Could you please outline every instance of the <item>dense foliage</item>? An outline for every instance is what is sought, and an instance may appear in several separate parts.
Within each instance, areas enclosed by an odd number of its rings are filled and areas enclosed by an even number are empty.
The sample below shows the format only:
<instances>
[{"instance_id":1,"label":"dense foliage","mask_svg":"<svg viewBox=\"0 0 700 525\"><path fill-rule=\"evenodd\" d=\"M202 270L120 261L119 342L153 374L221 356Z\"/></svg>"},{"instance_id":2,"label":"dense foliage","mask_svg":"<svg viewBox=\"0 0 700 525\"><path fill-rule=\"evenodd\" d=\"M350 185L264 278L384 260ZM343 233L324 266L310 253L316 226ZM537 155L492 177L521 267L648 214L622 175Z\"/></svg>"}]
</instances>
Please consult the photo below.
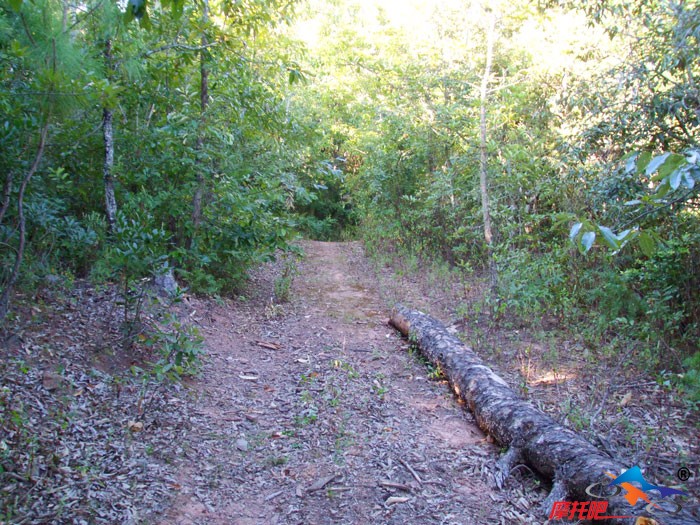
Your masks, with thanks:
<instances>
[{"instance_id":1,"label":"dense foliage","mask_svg":"<svg viewBox=\"0 0 700 525\"><path fill-rule=\"evenodd\" d=\"M15 0L2 4L0 15L0 91L3 191L0 224L1 283L8 300L15 285L27 288L54 276L117 280L126 285L169 264L192 290L213 293L233 288L249 267L287 246L297 231L323 240L361 235L369 248L443 260L466 274L494 273L487 303L498 318L552 318L581 330L591 345L629 345L651 369L700 369L694 345L700 335L698 192L700 173L700 62L700 7L699 2L604 0L579 10L579 2L472 2L467 0L349 3L319 0L307 6L276 0L125 3L90 1L75 5L55 0ZM489 208L494 239L485 239L484 211ZM117 211L110 215L110 186ZM487 67L488 42L494 54Z\"/></svg>"},{"instance_id":2,"label":"dense foliage","mask_svg":"<svg viewBox=\"0 0 700 525\"><path fill-rule=\"evenodd\" d=\"M284 103L290 79L302 78L294 61L299 52L280 32L291 13L286 2L187 3L162 12L151 5L132 21L112 2L91 2L75 5L49 0L3 4L0 23L2 135L2 170L5 175L2 226L3 283L7 283L19 245L20 209L26 222L27 248L21 278L26 285L47 275L141 278L170 263L192 289L213 292L234 286L249 265L286 246L293 233L290 212L298 192L296 133ZM110 168L115 188L116 216L112 225L105 210L106 169ZM36 159L38 168L24 190L22 210L19 205L22 182ZM105 113L112 115L110 138L105 132ZM46 133L46 147L37 155L42 130ZM193 208L197 193L202 202L199 218ZM109 166L104 153L111 146L114 160Z\"/></svg>"},{"instance_id":3,"label":"dense foliage","mask_svg":"<svg viewBox=\"0 0 700 525\"><path fill-rule=\"evenodd\" d=\"M575 2L489 4L485 9L477 2L441 2L439 7L422 2L363 4L364 8L331 9L314 13L306 28L318 26L314 82L294 95L297 111L318 116L317 153L338 169L344 191L321 194L325 209L344 212L343 220L355 220L369 248L444 260L468 275L496 268L495 285L486 301L497 319L553 319L564 326L575 327L594 351L630 349L640 362L654 370L679 370L685 361L691 388L698 364L695 344L700 335L698 187L700 176L700 100L698 92L700 13L697 2L597 2L582 11ZM483 235L484 188L480 188L480 141L486 137L487 187L494 241L491 247ZM493 63L486 67L489 38L494 42ZM486 129L480 129L480 111L485 105ZM487 22L495 14L495 28Z\"/></svg>"}]
</instances>

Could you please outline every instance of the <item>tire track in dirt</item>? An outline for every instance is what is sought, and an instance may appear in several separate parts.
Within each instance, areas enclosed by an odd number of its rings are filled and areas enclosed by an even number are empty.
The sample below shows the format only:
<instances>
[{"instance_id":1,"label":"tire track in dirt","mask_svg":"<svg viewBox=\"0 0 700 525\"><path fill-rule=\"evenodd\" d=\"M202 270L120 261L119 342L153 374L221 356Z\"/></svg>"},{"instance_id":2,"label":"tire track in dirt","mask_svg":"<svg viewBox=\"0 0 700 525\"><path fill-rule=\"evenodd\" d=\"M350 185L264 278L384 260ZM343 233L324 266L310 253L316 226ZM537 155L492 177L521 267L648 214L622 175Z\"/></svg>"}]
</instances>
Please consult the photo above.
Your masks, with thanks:
<instances>
[{"instance_id":1,"label":"tire track in dirt","mask_svg":"<svg viewBox=\"0 0 700 525\"><path fill-rule=\"evenodd\" d=\"M249 299L225 304L191 300L210 356L204 374L190 385L196 397L191 410L189 434L179 445L180 455L175 459L180 475L173 485L177 495L161 524L308 524L476 524L532 522L526 509L502 505L511 494L493 494L488 469L498 454L443 383L430 377L431 371L408 351L408 346L386 323L387 313L358 243L303 242L306 254L293 285L290 303L280 306L270 303L271 278L261 280Z\"/></svg>"}]
</instances>

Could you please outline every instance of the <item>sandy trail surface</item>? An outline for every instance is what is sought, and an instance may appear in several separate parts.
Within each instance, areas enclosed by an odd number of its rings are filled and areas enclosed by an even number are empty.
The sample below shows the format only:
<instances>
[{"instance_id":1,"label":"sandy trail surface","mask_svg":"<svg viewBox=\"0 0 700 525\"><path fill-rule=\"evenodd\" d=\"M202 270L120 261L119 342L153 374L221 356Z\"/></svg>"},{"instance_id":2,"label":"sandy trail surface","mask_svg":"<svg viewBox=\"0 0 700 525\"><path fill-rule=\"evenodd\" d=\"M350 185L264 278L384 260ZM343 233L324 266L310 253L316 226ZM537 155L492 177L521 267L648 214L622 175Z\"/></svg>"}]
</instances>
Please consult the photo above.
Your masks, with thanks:
<instances>
[{"instance_id":1,"label":"sandy trail surface","mask_svg":"<svg viewBox=\"0 0 700 525\"><path fill-rule=\"evenodd\" d=\"M428 367L386 323L390 307L381 300L374 277L358 243L304 242L305 258L298 263L289 303L276 306L263 282L247 300L223 305L201 302L198 317L210 356L203 375L191 385L196 394L191 411L191 427L178 460L177 497L161 524L394 524L473 524L530 522L525 514L518 516L517 506L501 506L508 494L494 494L488 471L498 452L487 440L435 370Z\"/></svg>"}]
</instances>

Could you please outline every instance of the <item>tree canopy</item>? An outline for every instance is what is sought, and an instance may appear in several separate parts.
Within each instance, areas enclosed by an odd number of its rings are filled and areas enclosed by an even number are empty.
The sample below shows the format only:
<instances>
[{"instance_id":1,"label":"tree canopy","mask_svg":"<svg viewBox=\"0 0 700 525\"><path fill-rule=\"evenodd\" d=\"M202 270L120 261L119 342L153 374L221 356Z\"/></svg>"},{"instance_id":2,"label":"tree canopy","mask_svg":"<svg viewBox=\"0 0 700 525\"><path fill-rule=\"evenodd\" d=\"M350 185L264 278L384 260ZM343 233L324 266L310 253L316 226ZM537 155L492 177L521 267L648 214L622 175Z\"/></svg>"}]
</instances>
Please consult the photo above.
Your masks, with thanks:
<instances>
[{"instance_id":1,"label":"tree canopy","mask_svg":"<svg viewBox=\"0 0 700 525\"><path fill-rule=\"evenodd\" d=\"M483 2L467 0L427 1L280 0L114 1L10 0L0 6L0 164L4 178L0 218L2 317L10 313L13 289L30 289L51 274L118 282L128 287L171 266L183 284L197 293L231 293L245 276L248 268L290 247L298 234L321 239L363 238L367 248L443 260L468 275L494 274L489 306L495 316L554 316L567 326L588 325L592 339L622 333L653 369L686 369L697 387L700 358L694 346L700 334L698 192L700 177L700 6L697 1Z\"/></svg>"}]
</instances>

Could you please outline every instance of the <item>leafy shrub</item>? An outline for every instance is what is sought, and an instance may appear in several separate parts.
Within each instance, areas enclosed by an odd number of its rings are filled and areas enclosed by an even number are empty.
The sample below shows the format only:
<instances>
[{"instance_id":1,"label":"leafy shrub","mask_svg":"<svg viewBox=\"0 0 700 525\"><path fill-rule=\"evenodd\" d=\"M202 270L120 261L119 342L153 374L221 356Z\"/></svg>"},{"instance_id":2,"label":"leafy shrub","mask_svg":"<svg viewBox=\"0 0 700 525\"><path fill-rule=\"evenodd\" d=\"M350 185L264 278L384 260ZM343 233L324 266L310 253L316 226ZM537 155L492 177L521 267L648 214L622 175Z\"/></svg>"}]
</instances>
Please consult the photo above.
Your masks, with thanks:
<instances>
[{"instance_id":1,"label":"leafy shrub","mask_svg":"<svg viewBox=\"0 0 700 525\"><path fill-rule=\"evenodd\" d=\"M539 318L546 314L563 314L571 309L573 299L569 289L570 281L565 256L560 249L554 248L550 253L536 254L526 249L499 249L495 256L500 270L498 282L500 298L507 304L509 312L523 318Z\"/></svg>"},{"instance_id":2,"label":"leafy shrub","mask_svg":"<svg viewBox=\"0 0 700 525\"><path fill-rule=\"evenodd\" d=\"M141 280L155 275L167 261L167 244L168 236L164 230L159 228L152 228L150 216L143 219L137 215L128 219L123 212L119 212L114 229L99 259L93 267L93 278L99 281L114 280L120 285L122 295L123 319L125 334L125 340L128 344L139 331L140 316L146 292Z\"/></svg>"},{"instance_id":3,"label":"leafy shrub","mask_svg":"<svg viewBox=\"0 0 700 525\"><path fill-rule=\"evenodd\" d=\"M168 235L162 228L152 227L152 218L147 216L143 218L136 215L130 218L123 212L119 212L114 230L107 242L100 261L95 266L95 271L98 275L116 277L120 282L129 284L142 277L150 276L160 268L167 259L168 249Z\"/></svg>"},{"instance_id":4,"label":"leafy shrub","mask_svg":"<svg viewBox=\"0 0 700 525\"><path fill-rule=\"evenodd\" d=\"M696 402L700 402L700 352L695 352L695 354L685 360L683 364L686 368L686 372L682 376L680 380L682 387L686 392L689 399Z\"/></svg>"},{"instance_id":5,"label":"leafy shrub","mask_svg":"<svg viewBox=\"0 0 700 525\"><path fill-rule=\"evenodd\" d=\"M700 313L698 291L700 287L700 278L696 270L700 262L700 232L685 232L678 237L670 239L654 253L652 257L645 259L622 273L623 280L640 298L643 310L639 316L639 337L653 342L662 341L665 346L671 346L675 343L692 351L700 333Z\"/></svg>"},{"instance_id":6,"label":"leafy shrub","mask_svg":"<svg viewBox=\"0 0 700 525\"><path fill-rule=\"evenodd\" d=\"M290 253L292 252L283 254L283 268L280 276L274 281L274 292L277 302L282 303L288 302L290 299L291 288L294 277L298 274L297 261L298 254Z\"/></svg>"},{"instance_id":7,"label":"leafy shrub","mask_svg":"<svg viewBox=\"0 0 700 525\"><path fill-rule=\"evenodd\" d=\"M327 241L336 239L339 237L342 230L338 225L337 221L332 217L328 217L318 218L312 215L301 215L297 220L300 231L303 235L311 239Z\"/></svg>"},{"instance_id":8,"label":"leafy shrub","mask_svg":"<svg viewBox=\"0 0 700 525\"><path fill-rule=\"evenodd\" d=\"M160 358L153 365L152 372L158 381L165 379L176 380L184 376L192 376L199 372L201 365L201 357L203 353L203 339L196 327L179 322L174 316L170 316L165 326L156 330L146 340L147 344L157 348Z\"/></svg>"},{"instance_id":9,"label":"leafy shrub","mask_svg":"<svg viewBox=\"0 0 700 525\"><path fill-rule=\"evenodd\" d=\"M82 222L69 213L67 205L61 198L48 196L41 193L34 193L25 203L24 208L27 224L27 236L28 244L27 261L28 271L39 275L56 272L70 272L81 276L86 274L93 261L99 245L100 237L90 224ZM8 240L17 233L13 232Z\"/></svg>"}]
</instances>

